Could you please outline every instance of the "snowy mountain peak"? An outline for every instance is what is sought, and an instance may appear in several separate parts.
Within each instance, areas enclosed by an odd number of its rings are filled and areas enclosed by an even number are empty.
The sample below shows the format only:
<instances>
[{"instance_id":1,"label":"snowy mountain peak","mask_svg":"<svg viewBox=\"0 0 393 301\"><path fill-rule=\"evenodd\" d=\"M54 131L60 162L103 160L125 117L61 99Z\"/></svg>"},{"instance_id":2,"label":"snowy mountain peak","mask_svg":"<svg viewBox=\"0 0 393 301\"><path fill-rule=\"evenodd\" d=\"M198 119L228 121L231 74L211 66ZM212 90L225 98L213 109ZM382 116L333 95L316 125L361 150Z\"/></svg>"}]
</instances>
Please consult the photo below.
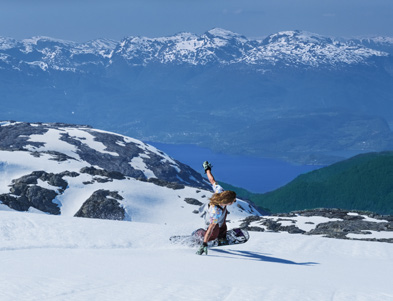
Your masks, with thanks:
<instances>
[{"instance_id":1,"label":"snowy mountain peak","mask_svg":"<svg viewBox=\"0 0 393 301\"><path fill-rule=\"evenodd\" d=\"M6 50L14 48L17 46L18 42L17 40L10 38L0 37L0 50Z\"/></svg>"},{"instance_id":2,"label":"snowy mountain peak","mask_svg":"<svg viewBox=\"0 0 393 301\"><path fill-rule=\"evenodd\" d=\"M69 45L73 45L77 43L74 43L76 42L59 39L54 38L45 36L34 36L31 38L23 39L21 42L24 44L37 45L40 43L50 42L55 43Z\"/></svg>"},{"instance_id":3,"label":"snowy mountain peak","mask_svg":"<svg viewBox=\"0 0 393 301\"><path fill-rule=\"evenodd\" d=\"M237 39L241 39L245 41L249 40L241 35L225 29L219 28L214 28L206 32L207 35L212 36L213 36L228 40L236 38Z\"/></svg>"},{"instance_id":4,"label":"snowy mountain peak","mask_svg":"<svg viewBox=\"0 0 393 301\"><path fill-rule=\"evenodd\" d=\"M4 64L3 68L22 70L20 66L27 66L31 68L39 67L42 71L55 70L77 72L87 72L91 69L95 70L99 66L104 69L110 67L112 63L121 61L131 66L140 65L144 66L152 63L181 65L186 64L195 66L199 65L218 64L224 65L239 64L255 66L299 66L316 67L321 66L334 68L343 64L370 64L370 58L375 57L387 56L391 53L392 45L391 39L358 40L342 41L303 31L284 31L270 35L262 41L252 40L233 32L219 28L214 28L201 35L184 32L172 36L155 38L141 37L128 37L118 42L110 40L96 40L83 43L78 43L45 37L35 37L18 42L7 38L0 38L0 61Z\"/></svg>"},{"instance_id":5,"label":"snowy mountain peak","mask_svg":"<svg viewBox=\"0 0 393 301\"><path fill-rule=\"evenodd\" d=\"M84 54L91 54L99 56L97 57L107 58L111 58L112 55L114 51L118 44L116 41L108 39L95 39L97 40L92 40L85 43L79 44L74 47L74 50L70 51L75 55L76 53L77 55Z\"/></svg>"},{"instance_id":6,"label":"snowy mountain peak","mask_svg":"<svg viewBox=\"0 0 393 301\"><path fill-rule=\"evenodd\" d=\"M71 41L67 41L44 36L36 36L28 39L24 39L21 41L21 45L25 48L20 50L27 54L34 51L34 50L41 51L46 48L48 51L52 51L56 49L63 48L70 48L74 47L78 44L76 43Z\"/></svg>"},{"instance_id":7,"label":"snowy mountain peak","mask_svg":"<svg viewBox=\"0 0 393 301\"><path fill-rule=\"evenodd\" d=\"M254 55L250 57L250 61L257 63L269 61L274 64L281 63L296 65L306 65L314 67L327 66L338 66L342 65L366 63L369 58L374 57L388 56L389 54L384 52L368 48L360 44L341 42L317 34L296 30L294 31L285 31L273 34L264 39L261 46L258 47L258 51L253 51Z\"/></svg>"},{"instance_id":8,"label":"snowy mountain peak","mask_svg":"<svg viewBox=\"0 0 393 301\"><path fill-rule=\"evenodd\" d=\"M321 36L321 35L316 34L304 31L296 30L292 31L284 31L273 34L269 36L265 39L265 43L280 43L278 42L285 43L314 43L318 44L327 43L333 43L333 42L330 38Z\"/></svg>"}]
</instances>

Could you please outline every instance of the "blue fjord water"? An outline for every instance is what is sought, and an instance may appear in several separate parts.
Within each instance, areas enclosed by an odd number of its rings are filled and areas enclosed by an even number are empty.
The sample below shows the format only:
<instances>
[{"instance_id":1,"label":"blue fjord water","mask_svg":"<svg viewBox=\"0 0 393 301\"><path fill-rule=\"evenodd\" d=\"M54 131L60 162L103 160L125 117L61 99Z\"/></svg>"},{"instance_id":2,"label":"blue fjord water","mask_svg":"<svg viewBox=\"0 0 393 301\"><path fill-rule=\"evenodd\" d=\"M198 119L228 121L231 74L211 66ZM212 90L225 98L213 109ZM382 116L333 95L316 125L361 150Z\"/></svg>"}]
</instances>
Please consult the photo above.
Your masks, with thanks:
<instances>
[{"instance_id":1,"label":"blue fjord water","mask_svg":"<svg viewBox=\"0 0 393 301\"><path fill-rule=\"evenodd\" d=\"M216 153L207 148L201 147L194 145L183 145L167 144L152 142L147 142L154 146L181 162L188 165L200 173L205 174L201 164L206 160L212 163L213 167L212 171L217 181L221 181L235 186L244 188L255 193L262 193L274 190L288 183L301 174L323 167L315 165L296 165L275 159L265 158L256 158L254 157Z\"/></svg>"}]
</instances>

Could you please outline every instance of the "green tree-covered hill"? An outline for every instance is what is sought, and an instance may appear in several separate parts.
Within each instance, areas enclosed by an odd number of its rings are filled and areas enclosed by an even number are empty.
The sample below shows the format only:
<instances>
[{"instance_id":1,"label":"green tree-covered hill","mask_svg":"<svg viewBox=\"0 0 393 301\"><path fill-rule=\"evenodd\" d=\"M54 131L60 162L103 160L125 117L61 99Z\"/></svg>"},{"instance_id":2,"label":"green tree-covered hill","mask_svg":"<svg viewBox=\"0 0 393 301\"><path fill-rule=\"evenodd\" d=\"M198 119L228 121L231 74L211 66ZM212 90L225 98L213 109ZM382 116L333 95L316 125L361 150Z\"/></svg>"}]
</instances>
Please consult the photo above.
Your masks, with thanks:
<instances>
[{"instance_id":1,"label":"green tree-covered hill","mask_svg":"<svg viewBox=\"0 0 393 301\"><path fill-rule=\"evenodd\" d=\"M263 194L253 194L243 190L237 190L238 194L252 201L260 207L269 209L272 213L287 212L297 210L319 208L338 208L342 209L370 211L382 214L393 214L393 151L388 152L372 153L359 155L337 163L299 176L291 182L284 186L274 191Z\"/></svg>"}]
</instances>

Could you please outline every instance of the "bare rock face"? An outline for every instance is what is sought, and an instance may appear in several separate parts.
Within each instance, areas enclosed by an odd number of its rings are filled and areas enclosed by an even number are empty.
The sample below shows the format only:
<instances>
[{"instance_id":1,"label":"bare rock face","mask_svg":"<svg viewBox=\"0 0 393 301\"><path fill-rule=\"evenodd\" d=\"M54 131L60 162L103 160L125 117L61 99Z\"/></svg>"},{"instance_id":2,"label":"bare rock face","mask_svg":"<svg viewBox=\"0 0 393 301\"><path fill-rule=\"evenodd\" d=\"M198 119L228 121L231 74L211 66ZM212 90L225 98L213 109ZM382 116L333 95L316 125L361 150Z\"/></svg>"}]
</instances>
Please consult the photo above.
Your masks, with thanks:
<instances>
[{"instance_id":1,"label":"bare rock face","mask_svg":"<svg viewBox=\"0 0 393 301\"><path fill-rule=\"evenodd\" d=\"M114 191L102 190L97 190L86 200L80 209L75 215L75 217L80 217L93 218L115 220L124 220L125 216L125 211L120 205L118 201L124 199L118 193Z\"/></svg>"},{"instance_id":2,"label":"bare rock face","mask_svg":"<svg viewBox=\"0 0 393 301\"><path fill-rule=\"evenodd\" d=\"M370 212L353 211L338 209L320 208L318 209L296 211L268 217L251 216L244 219L241 226L250 231L260 231L279 232L298 233L308 235L323 235L324 237L340 239L355 239L360 240L386 242L393 243L393 239L389 238L370 238L366 237L373 232L393 232L393 216L380 215ZM305 224L314 224L311 220L314 217L321 217L332 220L316 224L314 228L308 231L302 230L297 220L298 217L305 217L311 219ZM351 238L350 234L356 234L358 238Z\"/></svg>"},{"instance_id":3,"label":"bare rock face","mask_svg":"<svg viewBox=\"0 0 393 301\"><path fill-rule=\"evenodd\" d=\"M35 208L41 211L56 215L60 215L60 209L55 200L57 196L61 194L66 190L68 184L62 177L67 176L75 177L79 173L71 172L64 172L59 174L49 173L42 171L35 171L30 174L21 177L12 181L10 192L9 194L4 194L0 195L0 201L11 208L20 211L26 211L31 207ZM50 186L53 186L53 190L39 186L38 179Z\"/></svg>"}]
</instances>

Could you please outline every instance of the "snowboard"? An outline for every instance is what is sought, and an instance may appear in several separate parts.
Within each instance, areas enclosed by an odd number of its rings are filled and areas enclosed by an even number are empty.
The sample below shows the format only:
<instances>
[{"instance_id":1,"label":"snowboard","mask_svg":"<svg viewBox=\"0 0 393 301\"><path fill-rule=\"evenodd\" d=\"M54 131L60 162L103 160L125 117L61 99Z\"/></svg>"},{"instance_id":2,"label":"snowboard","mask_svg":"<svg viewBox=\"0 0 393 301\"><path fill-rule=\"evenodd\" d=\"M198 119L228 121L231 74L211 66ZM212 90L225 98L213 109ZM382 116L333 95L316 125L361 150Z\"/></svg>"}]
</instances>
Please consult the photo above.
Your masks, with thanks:
<instances>
[{"instance_id":1,"label":"snowboard","mask_svg":"<svg viewBox=\"0 0 393 301\"><path fill-rule=\"evenodd\" d=\"M225 246L228 245L241 244L247 242L249 238L249 234L247 230L239 228L233 228L235 229L228 230L226 236L226 242L219 241L218 239L208 242L208 246L211 247ZM200 246L203 242L203 239L206 232L207 231L201 228L196 230L190 235L178 235L169 237L172 243L180 244L192 247Z\"/></svg>"}]
</instances>

